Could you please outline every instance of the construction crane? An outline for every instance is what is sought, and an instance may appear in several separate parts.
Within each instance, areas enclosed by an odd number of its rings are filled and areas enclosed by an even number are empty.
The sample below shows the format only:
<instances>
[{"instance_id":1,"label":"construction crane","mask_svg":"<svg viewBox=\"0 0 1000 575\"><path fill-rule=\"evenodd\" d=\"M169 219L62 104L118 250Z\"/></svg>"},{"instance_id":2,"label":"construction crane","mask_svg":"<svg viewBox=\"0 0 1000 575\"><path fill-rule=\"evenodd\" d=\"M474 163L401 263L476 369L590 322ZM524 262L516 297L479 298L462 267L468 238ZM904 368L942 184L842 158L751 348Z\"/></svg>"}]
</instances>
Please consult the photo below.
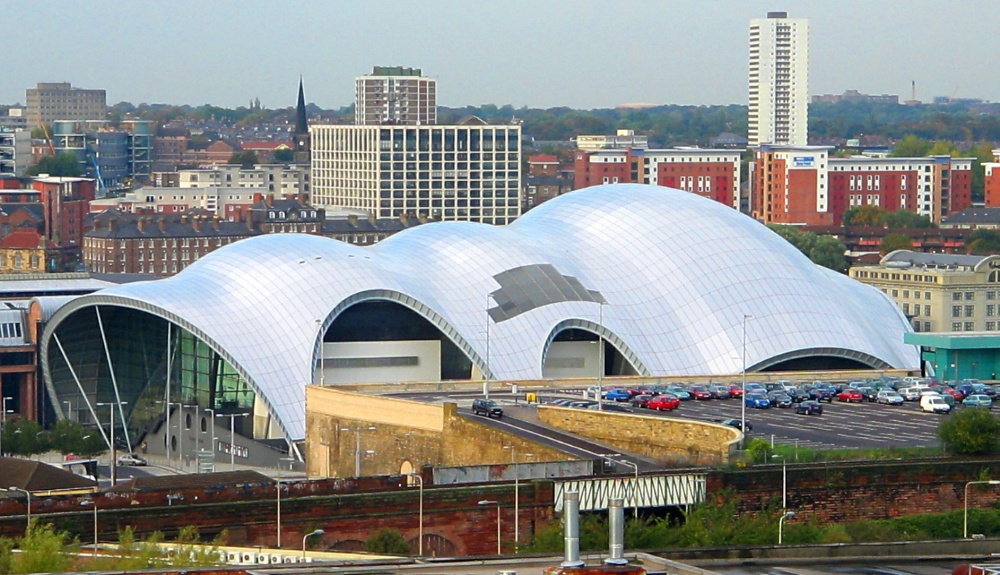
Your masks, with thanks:
<instances>
[{"instance_id":1,"label":"construction crane","mask_svg":"<svg viewBox=\"0 0 1000 575\"><path fill-rule=\"evenodd\" d=\"M46 142L48 145L51 155L55 155L55 150L53 142L44 123L43 117L39 116L39 124L45 137Z\"/></svg>"},{"instance_id":2,"label":"construction crane","mask_svg":"<svg viewBox=\"0 0 1000 575\"><path fill-rule=\"evenodd\" d=\"M88 150L87 156L94 168L95 173L98 186L99 197L107 197L107 189L102 176L98 162L96 161L96 157L94 153Z\"/></svg>"}]
</instances>

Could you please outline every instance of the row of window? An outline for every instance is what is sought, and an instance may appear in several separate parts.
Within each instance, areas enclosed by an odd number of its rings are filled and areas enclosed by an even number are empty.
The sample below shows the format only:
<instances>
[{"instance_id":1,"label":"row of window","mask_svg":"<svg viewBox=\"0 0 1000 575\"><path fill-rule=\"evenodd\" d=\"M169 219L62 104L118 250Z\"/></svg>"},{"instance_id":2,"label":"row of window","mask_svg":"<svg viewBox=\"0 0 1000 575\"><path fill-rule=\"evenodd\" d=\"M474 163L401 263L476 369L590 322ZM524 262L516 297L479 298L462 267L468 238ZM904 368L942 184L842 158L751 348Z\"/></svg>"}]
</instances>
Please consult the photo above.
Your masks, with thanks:
<instances>
[{"instance_id":1,"label":"row of window","mask_svg":"<svg viewBox=\"0 0 1000 575\"><path fill-rule=\"evenodd\" d=\"M12 322L10 323L4 323L0 324L0 337L7 338L21 338L23 334L21 324L18 322Z\"/></svg>"},{"instance_id":2,"label":"row of window","mask_svg":"<svg viewBox=\"0 0 1000 575\"><path fill-rule=\"evenodd\" d=\"M861 278L878 279L890 279L894 280L911 281L929 283L936 283L936 277L931 275L920 275L880 272L876 271L862 271L857 271L857 277Z\"/></svg>"}]
</instances>

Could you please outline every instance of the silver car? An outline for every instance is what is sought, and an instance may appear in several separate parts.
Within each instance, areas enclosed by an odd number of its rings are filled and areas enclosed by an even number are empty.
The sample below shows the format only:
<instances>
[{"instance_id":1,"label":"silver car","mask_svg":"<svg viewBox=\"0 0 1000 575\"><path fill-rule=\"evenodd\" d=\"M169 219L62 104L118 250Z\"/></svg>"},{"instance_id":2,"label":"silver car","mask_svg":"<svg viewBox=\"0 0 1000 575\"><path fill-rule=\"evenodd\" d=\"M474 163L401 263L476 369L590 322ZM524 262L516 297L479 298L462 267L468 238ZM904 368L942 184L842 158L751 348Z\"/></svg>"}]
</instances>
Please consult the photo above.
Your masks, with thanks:
<instances>
[{"instance_id":1,"label":"silver car","mask_svg":"<svg viewBox=\"0 0 1000 575\"><path fill-rule=\"evenodd\" d=\"M882 390L878 392L876 399L877 403L889 405L902 405L905 401L903 397L897 392L890 390Z\"/></svg>"}]
</instances>

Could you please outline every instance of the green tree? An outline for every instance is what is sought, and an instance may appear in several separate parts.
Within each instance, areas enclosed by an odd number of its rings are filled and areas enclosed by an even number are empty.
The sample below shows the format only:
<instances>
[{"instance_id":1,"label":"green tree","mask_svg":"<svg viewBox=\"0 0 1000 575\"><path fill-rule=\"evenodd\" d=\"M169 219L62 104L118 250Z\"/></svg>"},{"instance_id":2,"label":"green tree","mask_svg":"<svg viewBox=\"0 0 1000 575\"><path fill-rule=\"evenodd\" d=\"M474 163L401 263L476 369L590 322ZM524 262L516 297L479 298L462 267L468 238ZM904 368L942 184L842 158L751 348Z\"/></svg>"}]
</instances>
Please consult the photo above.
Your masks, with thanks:
<instances>
[{"instance_id":1,"label":"green tree","mask_svg":"<svg viewBox=\"0 0 1000 575\"><path fill-rule=\"evenodd\" d=\"M234 152L227 163L234 164L239 164L242 168L247 169L253 168L259 162L256 153L252 150L244 150L242 151Z\"/></svg>"},{"instance_id":2,"label":"green tree","mask_svg":"<svg viewBox=\"0 0 1000 575\"><path fill-rule=\"evenodd\" d=\"M969 254L978 255L990 255L1000 253L1000 232L994 230L982 229L976 229L969 237L966 243L966 249Z\"/></svg>"},{"instance_id":3,"label":"green tree","mask_svg":"<svg viewBox=\"0 0 1000 575\"><path fill-rule=\"evenodd\" d=\"M906 210L900 210L893 212L886 212L885 219L885 225L890 228L897 229L924 228L930 228L934 226L929 217L924 215L919 215L913 212Z\"/></svg>"},{"instance_id":4,"label":"green tree","mask_svg":"<svg viewBox=\"0 0 1000 575\"><path fill-rule=\"evenodd\" d=\"M913 134L907 134L896 145L890 155L892 157L925 157L933 145L928 141L920 138Z\"/></svg>"},{"instance_id":5,"label":"green tree","mask_svg":"<svg viewBox=\"0 0 1000 575\"><path fill-rule=\"evenodd\" d=\"M292 162L294 159L294 151L291 149L279 149L274 152L273 158L275 162L283 163L288 162Z\"/></svg>"},{"instance_id":6,"label":"green tree","mask_svg":"<svg viewBox=\"0 0 1000 575\"><path fill-rule=\"evenodd\" d=\"M397 530L389 528L384 528L376 532L367 538L364 543L364 549L366 552L391 555L406 555L410 554L410 546L403 535Z\"/></svg>"},{"instance_id":7,"label":"green tree","mask_svg":"<svg viewBox=\"0 0 1000 575\"><path fill-rule=\"evenodd\" d=\"M85 428L81 423L70 420L59 420L49 433L49 446L64 455L74 454L89 457L98 455L106 451L107 447L103 435L95 428Z\"/></svg>"},{"instance_id":8,"label":"green tree","mask_svg":"<svg viewBox=\"0 0 1000 575\"><path fill-rule=\"evenodd\" d=\"M74 153L60 153L55 155L46 156L39 161L39 163L28 168L25 173L29 176L37 176L41 174L47 174L51 176L70 177L79 177L84 175L84 168Z\"/></svg>"},{"instance_id":9,"label":"green tree","mask_svg":"<svg viewBox=\"0 0 1000 575\"><path fill-rule=\"evenodd\" d=\"M1000 421L989 410L979 409L961 409L944 419L939 426L937 434L939 438L949 449L958 454L975 455L984 455L996 453L1000 440Z\"/></svg>"},{"instance_id":10,"label":"green tree","mask_svg":"<svg viewBox=\"0 0 1000 575\"><path fill-rule=\"evenodd\" d=\"M850 208L845 212L843 222L845 226L881 227L886 225L887 211L872 205L864 205Z\"/></svg>"},{"instance_id":11,"label":"green tree","mask_svg":"<svg viewBox=\"0 0 1000 575\"><path fill-rule=\"evenodd\" d=\"M19 553L14 556L12 567L13 573L56 573L69 571L73 565L70 542L67 535L63 532L57 532L51 523L41 524L33 522L29 527L25 535L18 542Z\"/></svg>"},{"instance_id":12,"label":"green tree","mask_svg":"<svg viewBox=\"0 0 1000 575\"><path fill-rule=\"evenodd\" d=\"M847 263L845 255L846 247L841 241L834 237L826 235L820 236L811 232L803 232L791 226L777 225L771 224L769 228L798 249L811 260L818 265L843 273L847 268Z\"/></svg>"},{"instance_id":13,"label":"green tree","mask_svg":"<svg viewBox=\"0 0 1000 575\"><path fill-rule=\"evenodd\" d=\"M2 445L5 453L20 455L29 457L36 454L42 453L48 450L48 436L37 422L21 418L8 422L4 425L2 433Z\"/></svg>"},{"instance_id":14,"label":"green tree","mask_svg":"<svg viewBox=\"0 0 1000 575\"><path fill-rule=\"evenodd\" d=\"M913 245L912 238L908 235L901 233L890 233L884 237L880 245L880 251L884 254L886 254L896 250L912 249Z\"/></svg>"}]
</instances>

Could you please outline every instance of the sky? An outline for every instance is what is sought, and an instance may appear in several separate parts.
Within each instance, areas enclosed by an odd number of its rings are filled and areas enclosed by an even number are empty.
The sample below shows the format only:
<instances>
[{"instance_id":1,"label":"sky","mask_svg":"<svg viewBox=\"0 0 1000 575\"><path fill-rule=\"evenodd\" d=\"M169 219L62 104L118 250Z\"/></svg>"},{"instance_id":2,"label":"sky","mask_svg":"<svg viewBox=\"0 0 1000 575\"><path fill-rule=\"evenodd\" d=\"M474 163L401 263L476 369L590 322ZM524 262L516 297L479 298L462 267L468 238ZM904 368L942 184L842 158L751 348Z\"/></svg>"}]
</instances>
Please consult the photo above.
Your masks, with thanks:
<instances>
[{"instance_id":1,"label":"sky","mask_svg":"<svg viewBox=\"0 0 1000 575\"><path fill-rule=\"evenodd\" d=\"M488 104L536 107L608 108L627 103L702 105L747 103L748 21L778 10L810 21L810 94L841 93L849 88L872 94L896 94L907 100L914 80L918 101L946 95L1000 101L1000 78L991 63L1000 22L1000 11L993 0L771 0L428 0L196 1L124 2L117 0L0 0L5 22L4 43L7 50L0 73L0 104L24 103L25 89L41 82L67 81L78 87L106 89L109 104L117 102L241 106L258 97L266 108L294 106L299 75L303 77L307 101L329 109L352 104L355 77L370 73L374 65L415 67L438 80L438 104L451 107Z\"/></svg>"}]
</instances>

